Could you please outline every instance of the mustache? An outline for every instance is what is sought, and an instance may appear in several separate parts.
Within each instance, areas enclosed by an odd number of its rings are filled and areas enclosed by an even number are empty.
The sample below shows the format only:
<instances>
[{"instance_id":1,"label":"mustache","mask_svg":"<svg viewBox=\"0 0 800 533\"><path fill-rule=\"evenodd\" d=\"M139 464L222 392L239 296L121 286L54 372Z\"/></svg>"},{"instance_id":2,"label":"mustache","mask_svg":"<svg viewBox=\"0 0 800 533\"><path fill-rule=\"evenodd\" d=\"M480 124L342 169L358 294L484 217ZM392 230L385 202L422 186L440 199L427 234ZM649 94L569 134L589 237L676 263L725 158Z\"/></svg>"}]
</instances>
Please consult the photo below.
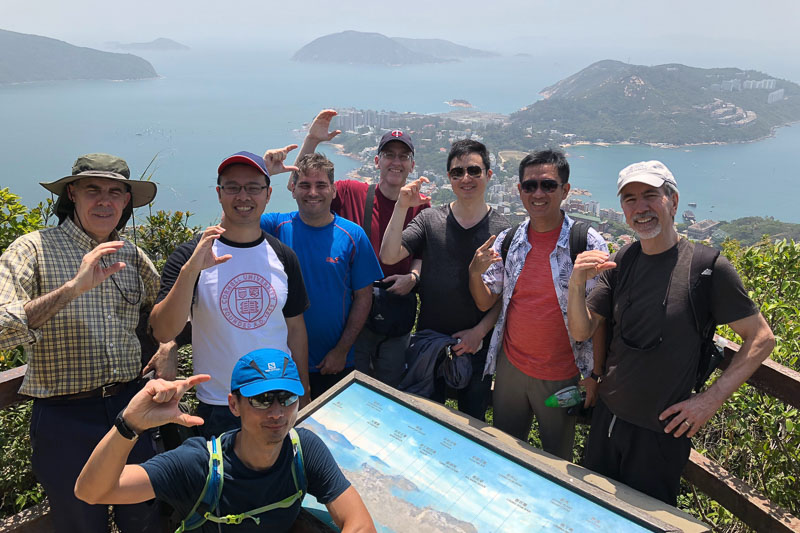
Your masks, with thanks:
<instances>
[{"instance_id":1,"label":"mustache","mask_svg":"<svg viewBox=\"0 0 800 533\"><path fill-rule=\"evenodd\" d=\"M658 218L657 214L655 212L651 211L647 211L647 212L635 215L632 217L635 222L638 222L644 219L649 218Z\"/></svg>"}]
</instances>

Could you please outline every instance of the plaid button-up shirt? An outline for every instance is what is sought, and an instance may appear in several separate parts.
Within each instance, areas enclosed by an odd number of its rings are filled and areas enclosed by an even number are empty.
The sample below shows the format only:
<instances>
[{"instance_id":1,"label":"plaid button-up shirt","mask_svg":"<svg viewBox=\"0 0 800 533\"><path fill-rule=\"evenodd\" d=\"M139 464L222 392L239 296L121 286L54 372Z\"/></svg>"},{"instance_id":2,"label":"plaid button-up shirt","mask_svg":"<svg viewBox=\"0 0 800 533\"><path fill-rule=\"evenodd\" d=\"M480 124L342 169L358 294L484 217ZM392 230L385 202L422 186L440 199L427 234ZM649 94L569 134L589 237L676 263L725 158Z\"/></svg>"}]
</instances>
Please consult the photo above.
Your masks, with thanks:
<instances>
[{"instance_id":1,"label":"plaid button-up shirt","mask_svg":"<svg viewBox=\"0 0 800 533\"><path fill-rule=\"evenodd\" d=\"M136 378L141 368L141 347L135 331L142 311L149 311L154 304L159 286L159 277L152 263L142 250L127 241L121 250L101 258L101 265L108 266L121 260L127 266L91 290L74 299L37 330L29 328L24 306L31 300L57 289L76 275L83 256L99 244L68 219L59 226L29 233L15 240L0 257L0 349L9 349L23 344L29 365L19 393L40 398L88 391L110 383L131 381Z\"/></svg>"}]
</instances>

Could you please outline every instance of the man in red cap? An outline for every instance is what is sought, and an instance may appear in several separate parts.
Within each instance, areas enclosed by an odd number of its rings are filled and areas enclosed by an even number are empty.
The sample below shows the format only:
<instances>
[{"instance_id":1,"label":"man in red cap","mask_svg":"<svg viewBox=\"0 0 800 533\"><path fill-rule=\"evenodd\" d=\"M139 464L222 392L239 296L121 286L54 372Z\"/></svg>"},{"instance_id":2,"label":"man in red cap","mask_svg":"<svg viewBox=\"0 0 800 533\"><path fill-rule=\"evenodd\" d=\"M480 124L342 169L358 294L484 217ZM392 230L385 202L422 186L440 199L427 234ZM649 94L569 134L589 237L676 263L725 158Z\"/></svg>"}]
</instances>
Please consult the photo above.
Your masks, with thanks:
<instances>
[{"instance_id":1,"label":"man in red cap","mask_svg":"<svg viewBox=\"0 0 800 533\"><path fill-rule=\"evenodd\" d=\"M271 196L270 176L296 167L284 167L283 157L297 145L290 145L281 150L278 160L266 162L262 156L243 151L224 159L218 168L217 193L223 212L222 222L205 230L202 234L178 247L168 259L163 269L161 290L150 317L153 335L161 341L172 340L181 332L189 318L192 325L193 367L195 372L209 374L212 379L197 386L197 397L200 403L196 413L206 421L201 430L207 438L238 426L239 420L228 410L228 396L231 373L237 358L229 354L239 354L266 347L275 348L291 354L299 369L305 389L309 391L307 337L303 314L309 303L297 257L291 248L260 229L260 218ZM309 400L305 395L300 404Z\"/></svg>"},{"instance_id":2,"label":"man in red cap","mask_svg":"<svg viewBox=\"0 0 800 533\"><path fill-rule=\"evenodd\" d=\"M415 166L413 141L407 132L397 129L382 134L374 162L380 173L378 184L370 184L357 180L336 180L336 196L330 206L333 212L363 227L373 247L375 254L379 254L383 237L401 190ZM405 369L405 351L409 342L411 326L401 334L384 332L393 329L388 324L383 331L377 331L377 324L369 319L354 344L356 370L366 373L392 386L398 386ZM388 292L387 299L404 298L413 300L413 304L404 306L412 313L416 307L416 296L410 292L418 286L422 260L409 257L393 265L380 264L385 277L375 290ZM314 152L319 144L331 140L342 131L329 131L331 121L336 114L335 110L327 109L320 112L312 123L298 155L298 160L305 155ZM430 207L430 202L409 209L404 222L403 228L422 210ZM414 316L395 318L409 319L401 321L414 325Z\"/></svg>"}]
</instances>

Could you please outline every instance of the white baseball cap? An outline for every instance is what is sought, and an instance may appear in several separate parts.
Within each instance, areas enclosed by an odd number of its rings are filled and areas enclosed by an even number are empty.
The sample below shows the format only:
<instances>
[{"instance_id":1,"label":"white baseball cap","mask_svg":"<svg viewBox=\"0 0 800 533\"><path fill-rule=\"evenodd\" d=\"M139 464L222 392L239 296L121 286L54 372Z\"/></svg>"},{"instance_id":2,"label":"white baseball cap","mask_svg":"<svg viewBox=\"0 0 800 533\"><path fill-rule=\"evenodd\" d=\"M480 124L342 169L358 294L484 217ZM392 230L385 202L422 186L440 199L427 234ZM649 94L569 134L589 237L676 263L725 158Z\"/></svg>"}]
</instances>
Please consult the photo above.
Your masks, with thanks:
<instances>
[{"instance_id":1,"label":"white baseball cap","mask_svg":"<svg viewBox=\"0 0 800 533\"><path fill-rule=\"evenodd\" d=\"M631 164L620 171L617 183L617 196L627 184L635 182L641 182L656 187L660 187L665 183L670 183L677 191L677 183L672 173L661 161L653 160Z\"/></svg>"}]
</instances>

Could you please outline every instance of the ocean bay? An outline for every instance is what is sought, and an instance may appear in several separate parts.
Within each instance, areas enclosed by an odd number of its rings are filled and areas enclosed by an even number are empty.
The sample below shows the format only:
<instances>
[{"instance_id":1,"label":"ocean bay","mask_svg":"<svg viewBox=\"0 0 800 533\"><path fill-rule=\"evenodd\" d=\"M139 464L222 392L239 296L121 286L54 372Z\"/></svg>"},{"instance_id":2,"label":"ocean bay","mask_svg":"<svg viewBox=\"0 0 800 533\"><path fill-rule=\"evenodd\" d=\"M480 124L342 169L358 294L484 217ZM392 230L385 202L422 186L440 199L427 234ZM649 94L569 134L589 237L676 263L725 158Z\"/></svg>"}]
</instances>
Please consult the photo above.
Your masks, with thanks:
<instances>
[{"instance_id":1,"label":"ocean bay","mask_svg":"<svg viewBox=\"0 0 800 533\"><path fill-rule=\"evenodd\" d=\"M28 206L46 198L46 192L37 184L69 174L70 165L78 154L95 151L112 152L126 158L137 176L156 154L154 180L161 185L155 208L194 211L193 224L203 225L216 219L219 210L214 191L217 164L228 154L244 149L257 152L302 141L296 130L323 107L353 107L437 114L451 109L443 101L458 98L466 99L482 111L510 113L535 101L539 90L589 64L573 57L557 63L534 57L505 57L393 68L346 65L314 65L289 62L290 51L208 52L195 50L185 53L143 54L163 77L159 79L128 82L86 81L41 83L0 87L0 115L4 126L0 132L0 163L3 169L0 185L20 195ZM698 219L729 220L745 216L770 216L789 222L800 222L800 214L794 204L798 185L795 155L800 142L800 126L779 128L775 136L755 143L695 146L665 149L646 146L574 146L569 149L573 186L589 190L602 207L618 207L615 191L616 174L625 164L644 159L661 159L674 171L681 190L681 212L693 201ZM286 176L275 177L272 198L268 209L285 211L294 209L294 202L285 187ZM334 159L339 177L359 165L354 160L337 155L330 146L324 150Z\"/></svg>"}]
</instances>

